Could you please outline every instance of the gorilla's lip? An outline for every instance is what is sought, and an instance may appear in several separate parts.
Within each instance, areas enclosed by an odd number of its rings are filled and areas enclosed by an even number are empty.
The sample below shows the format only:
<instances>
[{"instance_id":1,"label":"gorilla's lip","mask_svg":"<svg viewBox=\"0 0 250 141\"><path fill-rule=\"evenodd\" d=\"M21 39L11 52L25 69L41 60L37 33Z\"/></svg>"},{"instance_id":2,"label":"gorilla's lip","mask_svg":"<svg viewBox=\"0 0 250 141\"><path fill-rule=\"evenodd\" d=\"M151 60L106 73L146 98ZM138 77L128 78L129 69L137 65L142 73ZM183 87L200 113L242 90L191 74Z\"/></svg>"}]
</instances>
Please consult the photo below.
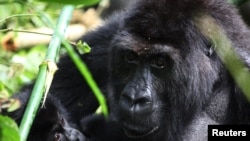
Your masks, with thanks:
<instances>
[{"instance_id":1,"label":"gorilla's lip","mask_svg":"<svg viewBox=\"0 0 250 141\"><path fill-rule=\"evenodd\" d=\"M132 138L141 138L146 136L152 134L159 129L159 126L157 126L147 131L145 131L141 132L135 129L125 128L123 128L124 131L127 137Z\"/></svg>"}]
</instances>

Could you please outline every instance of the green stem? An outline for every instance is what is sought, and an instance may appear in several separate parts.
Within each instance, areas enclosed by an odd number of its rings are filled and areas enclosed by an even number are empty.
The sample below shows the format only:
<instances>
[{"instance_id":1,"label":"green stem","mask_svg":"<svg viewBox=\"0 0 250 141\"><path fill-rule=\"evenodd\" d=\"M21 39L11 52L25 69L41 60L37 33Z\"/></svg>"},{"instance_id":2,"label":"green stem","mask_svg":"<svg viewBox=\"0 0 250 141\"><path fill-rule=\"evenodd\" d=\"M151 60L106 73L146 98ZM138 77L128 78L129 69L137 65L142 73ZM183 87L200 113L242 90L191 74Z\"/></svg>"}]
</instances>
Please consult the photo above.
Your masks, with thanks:
<instances>
[{"instance_id":1,"label":"green stem","mask_svg":"<svg viewBox=\"0 0 250 141\"><path fill-rule=\"evenodd\" d=\"M103 95L93 78L85 63L81 60L79 56L74 50L70 44L65 40L63 40L62 43L66 49L67 51L67 52L84 78L85 78L89 86L93 92L99 103L102 109L102 111L105 117L109 116L108 115L108 109L106 105L106 101Z\"/></svg>"},{"instance_id":2,"label":"green stem","mask_svg":"<svg viewBox=\"0 0 250 141\"><path fill-rule=\"evenodd\" d=\"M20 126L19 130L21 138L21 141L26 141L31 127L37 111L41 102L42 98L44 94L44 90L46 78L46 75L48 67L46 64L42 64L44 65L41 65L39 71L38 76L33 89L26 109L22 120ZM57 31L60 35L64 35L66 29L69 21L71 17L74 7L70 5L66 6L64 6L60 15L55 31ZM54 62L56 59L56 57L60 48L61 38L54 34L48 48L45 60L49 60Z\"/></svg>"},{"instance_id":3,"label":"green stem","mask_svg":"<svg viewBox=\"0 0 250 141\"><path fill-rule=\"evenodd\" d=\"M4 29L0 30L0 32L6 32L10 31L17 32L27 33L36 34L48 36L52 36L52 34L44 33L31 31L25 30L20 30L8 28L9 29Z\"/></svg>"},{"instance_id":4,"label":"green stem","mask_svg":"<svg viewBox=\"0 0 250 141\"><path fill-rule=\"evenodd\" d=\"M4 22L9 19L14 17L18 17L29 16L39 16L39 14L15 14L17 15L12 15L0 20L0 24L2 22Z\"/></svg>"}]
</instances>

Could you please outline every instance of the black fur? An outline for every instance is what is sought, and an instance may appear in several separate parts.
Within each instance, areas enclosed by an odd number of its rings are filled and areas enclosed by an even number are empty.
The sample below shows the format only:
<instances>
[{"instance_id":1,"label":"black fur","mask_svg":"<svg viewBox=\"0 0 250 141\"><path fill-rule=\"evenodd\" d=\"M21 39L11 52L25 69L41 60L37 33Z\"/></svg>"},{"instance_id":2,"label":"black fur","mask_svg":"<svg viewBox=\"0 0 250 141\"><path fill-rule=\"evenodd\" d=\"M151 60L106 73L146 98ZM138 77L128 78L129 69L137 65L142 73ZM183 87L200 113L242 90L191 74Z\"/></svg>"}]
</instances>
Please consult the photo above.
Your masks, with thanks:
<instances>
[{"instance_id":1,"label":"black fur","mask_svg":"<svg viewBox=\"0 0 250 141\"><path fill-rule=\"evenodd\" d=\"M77 125L70 121L73 121L71 117L72 117L67 111L57 98L51 95L49 95L43 107L38 110L38 114L36 116L33 124L31 128L30 133L28 137L28 141L35 141L33 140L40 141L83 141L85 140L85 136L80 132ZM5 113L7 114L16 120L19 125L20 123L27 103L31 92L31 88L32 87L29 86L22 88L21 92L17 95L13 95L15 99L19 99L22 105L22 107L16 111L9 113Z\"/></svg>"},{"instance_id":2,"label":"black fur","mask_svg":"<svg viewBox=\"0 0 250 141\"><path fill-rule=\"evenodd\" d=\"M235 83L220 58L213 49L212 41L200 29L199 20L203 17L208 17L216 23L231 42L233 48L249 69L250 65L250 31L243 22L236 9L225 0L139 0L126 11L115 15L103 26L83 37L86 42L92 47L92 52L81 57L86 62L98 84L103 91L107 98L110 114L107 120L99 116L91 115L99 105L92 94L92 93L74 65L67 56L61 59L58 65L59 69L53 82L50 94L62 103L71 116L72 122L81 125L81 129L87 140L99 140L106 141L115 140L134 141L170 141L193 140L207 140L207 124L250 124L250 104Z\"/></svg>"}]
</instances>

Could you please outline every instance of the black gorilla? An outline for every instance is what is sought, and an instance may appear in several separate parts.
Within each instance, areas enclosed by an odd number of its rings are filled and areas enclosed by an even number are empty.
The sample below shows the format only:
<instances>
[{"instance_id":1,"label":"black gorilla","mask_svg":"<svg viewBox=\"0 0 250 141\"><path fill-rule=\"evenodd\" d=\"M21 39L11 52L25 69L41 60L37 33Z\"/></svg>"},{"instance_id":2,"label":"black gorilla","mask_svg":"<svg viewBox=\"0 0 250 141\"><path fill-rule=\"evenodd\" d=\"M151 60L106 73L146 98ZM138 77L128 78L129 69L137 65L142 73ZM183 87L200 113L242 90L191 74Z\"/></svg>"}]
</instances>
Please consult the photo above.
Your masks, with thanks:
<instances>
[{"instance_id":1,"label":"black gorilla","mask_svg":"<svg viewBox=\"0 0 250 141\"><path fill-rule=\"evenodd\" d=\"M50 94L62 103L72 118L71 122L81 125L81 130L84 135L84 140L105 140L168 141L191 140L207 140L207 124L250 124L250 105L244 95L235 83L218 55L213 50L214 45L213 38L209 38L201 29L211 30L209 26L201 25L206 18L212 20L224 33L232 44L233 49L249 68L250 63L249 59L250 47L250 32L239 16L235 8L225 0L139 0L126 11L115 15L102 27L88 34L83 38L92 48L92 52L81 57L86 62L99 86L106 95L110 112L108 121L101 116L91 115L99 105L69 57L63 57L58 65L59 69L53 82Z\"/></svg>"},{"instance_id":2,"label":"black gorilla","mask_svg":"<svg viewBox=\"0 0 250 141\"><path fill-rule=\"evenodd\" d=\"M83 141L85 140L85 136L79 131L79 127L71 121L71 116L57 98L56 99L53 95L49 95L45 103L43 108L39 109L37 116L36 114L35 120L32 126L30 133L28 137L28 141L79 141ZM7 114L15 119L18 124L20 124L22 117L23 114L26 107L27 101L31 92L31 88L32 87L29 86L22 88L21 92L16 95L12 97L20 100L19 101L23 104L21 108L20 107L17 111L10 113L5 112L7 111L3 111L5 115L6 114Z\"/></svg>"}]
</instances>

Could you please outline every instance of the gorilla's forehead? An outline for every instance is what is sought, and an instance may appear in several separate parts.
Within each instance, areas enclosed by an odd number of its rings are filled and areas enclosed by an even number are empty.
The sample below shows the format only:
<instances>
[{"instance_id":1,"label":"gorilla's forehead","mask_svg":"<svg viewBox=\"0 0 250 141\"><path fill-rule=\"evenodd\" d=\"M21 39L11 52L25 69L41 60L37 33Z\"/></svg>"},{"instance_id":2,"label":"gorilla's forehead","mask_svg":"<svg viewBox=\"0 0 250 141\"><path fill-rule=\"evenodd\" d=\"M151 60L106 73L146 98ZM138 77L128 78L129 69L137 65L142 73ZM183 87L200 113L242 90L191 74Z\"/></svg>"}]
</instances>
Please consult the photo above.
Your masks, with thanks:
<instances>
[{"instance_id":1,"label":"gorilla's forehead","mask_svg":"<svg viewBox=\"0 0 250 141\"><path fill-rule=\"evenodd\" d=\"M137 11L130 14L124 18L124 27L129 33L134 34L146 40L156 41L164 41L172 43L177 43L182 42L185 40L189 39L189 37L194 36L197 32L197 30L194 24L194 20L198 13L194 12L190 12L186 13L182 11L170 11L162 9L162 11L156 8L152 8L150 7L148 12L144 13L143 13L138 10ZM201 13L206 14L201 11L200 11L199 15Z\"/></svg>"},{"instance_id":2,"label":"gorilla's forehead","mask_svg":"<svg viewBox=\"0 0 250 141\"><path fill-rule=\"evenodd\" d=\"M179 52L179 48L175 47L175 45L167 42L159 42L151 41L151 39L150 38L146 39L142 38L139 36L125 32L120 32L122 33L118 34L113 43L115 48L118 48L118 50L130 50L138 54L139 55L158 54L161 53L171 53L178 54Z\"/></svg>"}]
</instances>

